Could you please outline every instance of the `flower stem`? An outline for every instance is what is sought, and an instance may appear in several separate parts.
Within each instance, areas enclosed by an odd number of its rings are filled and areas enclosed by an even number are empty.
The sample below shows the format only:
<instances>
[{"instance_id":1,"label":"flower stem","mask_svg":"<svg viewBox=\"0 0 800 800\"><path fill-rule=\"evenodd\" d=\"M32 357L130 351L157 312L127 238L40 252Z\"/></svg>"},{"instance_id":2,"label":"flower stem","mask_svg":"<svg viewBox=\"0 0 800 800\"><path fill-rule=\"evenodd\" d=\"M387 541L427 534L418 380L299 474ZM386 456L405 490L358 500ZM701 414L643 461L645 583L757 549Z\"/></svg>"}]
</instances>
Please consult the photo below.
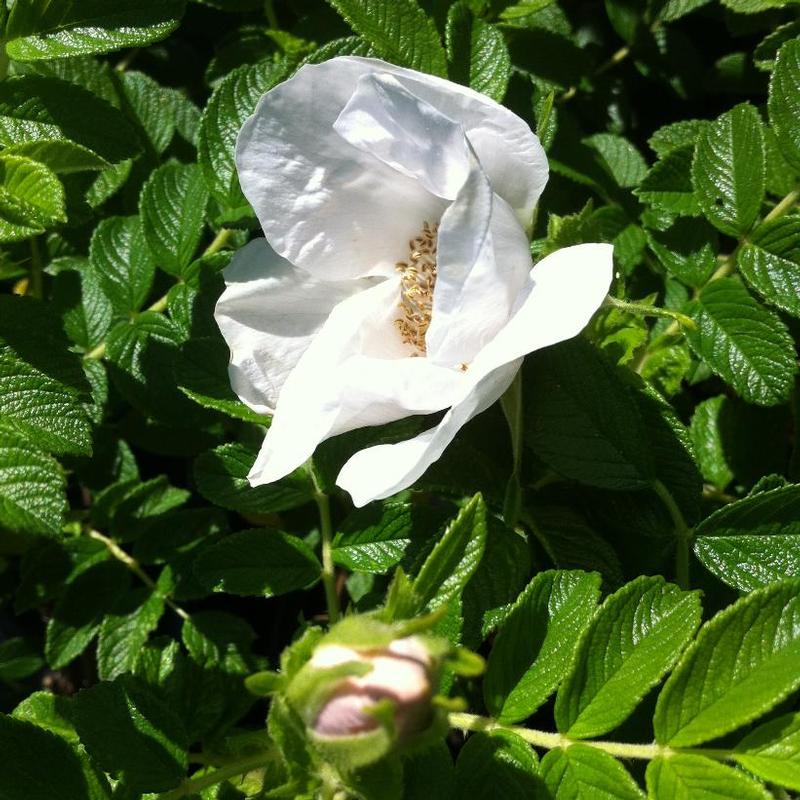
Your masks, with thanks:
<instances>
[{"instance_id":1,"label":"flower stem","mask_svg":"<svg viewBox=\"0 0 800 800\"><path fill-rule=\"evenodd\" d=\"M690 585L689 574L690 569L689 550L692 537L692 533L685 521L683 515L673 497L662 481L657 479L651 484L654 490L661 500L669 513L673 523L676 542L675 568L676 582L683 589L688 589Z\"/></svg>"},{"instance_id":2,"label":"flower stem","mask_svg":"<svg viewBox=\"0 0 800 800\"><path fill-rule=\"evenodd\" d=\"M274 751L269 751L243 757L207 774L185 780L181 785L170 791L160 795L160 800L176 800L198 794L205 789L220 783L230 778L245 774L254 770L266 767L275 757Z\"/></svg>"},{"instance_id":3,"label":"flower stem","mask_svg":"<svg viewBox=\"0 0 800 800\"><path fill-rule=\"evenodd\" d=\"M339 600L336 585L336 576L332 553L332 545L333 531L331 518L329 497L322 488L321 482L312 462L309 460L308 471L314 486L314 499L318 507L320 523L322 567L321 579L323 583L329 620L329 624L333 625L338 621L340 614Z\"/></svg>"},{"instance_id":4,"label":"flower stem","mask_svg":"<svg viewBox=\"0 0 800 800\"><path fill-rule=\"evenodd\" d=\"M158 592L158 587L152 579L142 568L138 561L129 554L112 539L95 530L89 530L88 536L104 544L111 555L122 563L146 585L152 592ZM184 621L190 620L190 614L179 606L168 596L164 596L165 603Z\"/></svg>"},{"instance_id":5,"label":"flower stem","mask_svg":"<svg viewBox=\"0 0 800 800\"><path fill-rule=\"evenodd\" d=\"M787 194L764 218L764 222L769 222L782 216L788 212L800 199L800 185Z\"/></svg>"},{"instance_id":6,"label":"flower stem","mask_svg":"<svg viewBox=\"0 0 800 800\"><path fill-rule=\"evenodd\" d=\"M632 302L624 301L608 295L602 304L606 307L611 307L619 309L635 315L664 318L669 318L679 326L693 330L697 328L695 321L686 315L674 310Z\"/></svg>"}]
</instances>

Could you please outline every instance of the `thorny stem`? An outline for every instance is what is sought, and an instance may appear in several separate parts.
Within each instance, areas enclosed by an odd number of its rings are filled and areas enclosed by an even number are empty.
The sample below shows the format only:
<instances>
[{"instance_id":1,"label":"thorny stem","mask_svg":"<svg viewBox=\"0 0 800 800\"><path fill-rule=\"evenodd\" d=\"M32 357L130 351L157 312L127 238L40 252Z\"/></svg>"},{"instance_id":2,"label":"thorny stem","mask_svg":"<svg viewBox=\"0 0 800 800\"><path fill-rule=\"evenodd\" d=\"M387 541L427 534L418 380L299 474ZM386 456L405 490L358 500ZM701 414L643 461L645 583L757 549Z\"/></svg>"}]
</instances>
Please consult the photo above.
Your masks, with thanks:
<instances>
[{"instance_id":1,"label":"thorny stem","mask_svg":"<svg viewBox=\"0 0 800 800\"><path fill-rule=\"evenodd\" d=\"M274 751L269 751L243 757L209 773L196 777L187 779L176 788L160 796L161 800L175 800L197 794L203 790L227 780L267 766L275 757Z\"/></svg>"},{"instance_id":2,"label":"thorny stem","mask_svg":"<svg viewBox=\"0 0 800 800\"><path fill-rule=\"evenodd\" d=\"M121 562L154 592L158 592L158 587L151 577L144 571L138 561L129 554L112 539L95 530L89 530L88 536L104 544L112 556ZM169 597L164 594L164 601L184 622L190 620L190 615Z\"/></svg>"},{"instance_id":3,"label":"thorny stem","mask_svg":"<svg viewBox=\"0 0 800 800\"><path fill-rule=\"evenodd\" d=\"M314 499L319 510L321 542L322 568L321 578L324 586L329 622L333 626L338 620L340 615L339 600L336 585L336 575L332 555L332 541L333 533L329 497L322 488L320 479L312 463L309 462L308 468L314 487Z\"/></svg>"},{"instance_id":4,"label":"thorny stem","mask_svg":"<svg viewBox=\"0 0 800 800\"><path fill-rule=\"evenodd\" d=\"M227 243L234 231L226 228L222 228L202 254L202 257L212 255L220 251ZM93 349L84 354L83 358L87 360L100 360L105 357L107 346L105 340ZM148 307L145 311L157 313L162 313L167 309L168 295L164 295Z\"/></svg>"},{"instance_id":5,"label":"thorny stem","mask_svg":"<svg viewBox=\"0 0 800 800\"><path fill-rule=\"evenodd\" d=\"M669 491L662 481L657 479L651 484L654 490L661 500L669 513L673 523L676 542L676 562L675 567L677 584L683 589L689 589L689 548L692 537L692 533L685 520L677 504Z\"/></svg>"}]
</instances>

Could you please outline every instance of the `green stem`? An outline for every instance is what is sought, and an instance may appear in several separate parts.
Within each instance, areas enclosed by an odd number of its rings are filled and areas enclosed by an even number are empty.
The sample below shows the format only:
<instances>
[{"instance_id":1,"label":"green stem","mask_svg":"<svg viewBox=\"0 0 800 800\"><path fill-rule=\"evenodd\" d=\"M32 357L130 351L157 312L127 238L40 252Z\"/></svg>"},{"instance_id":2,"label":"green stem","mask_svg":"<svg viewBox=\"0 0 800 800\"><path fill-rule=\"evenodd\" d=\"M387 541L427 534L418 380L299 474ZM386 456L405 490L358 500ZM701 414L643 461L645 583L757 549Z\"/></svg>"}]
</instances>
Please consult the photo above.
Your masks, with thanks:
<instances>
[{"instance_id":1,"label":"green stem","mask_svg":"<svg viewBox=\"0 0 800 800\"><path fill-rule=\"evenodd\" d=\"M520 369L515 376L511 384L501 398L501 404L510 432L512 452L512 472L507 486L504 507L504 519L507 526L513 529L518 519L521 505L521 491L520 476L523 447L522 441L524 428L523 422L522 381Z\"/></svg>"},{"instance_id":2,"label":"green stem","mask_svg":"<svg viewBox=\"0 0 800 800\"><path fill-rule=\"evenodd\" d=\"M44 271L38 237L34 237L29 240L31 256L31 262L29 274L28 293L31 297L38 299L43 299L43 273Z\"/></svg>"},{"instance_id":3,"label":"green stem","mask_svg":"<svg viewBox=\"0 0 800 800\"><path fill-rule=\"evenodd\" d=\"M204 251L202 257L212 255L220 251L228 242L234 232L230 229L222 228ZM105 357L107 346L105 340L91 350L84 354L83 358L87 360L100 360ZM163 313L168 308L168 295L167 293L148 307L146 311L157 313Z\"/></svg>"},{"instance_id":4,"label":"green stem","mask_svg":"<svg viewBox=\"0 0 800 800\"><path fill-rule=\"evenodd\" d=\"M692 537L692 533L685 520L677 504L669 491L662 481L656 479L652 485L654 490L661 500L669 513L673 523L676 542L675 571L677 584L684 589L688 589L690 585L689 574L690 565L689 554L689 549Z\"/></svg>"},{"instance_id":5,"label":"green stem","mask_svg":"<svg viewBox=\"0 0 800 800\"><path fill-rule=\"evenodd\" d=\"M671 319L677 326L695 330L697 326L694 320L682 313L669 309L632 302L624 301L609 295L604 301L603 306L616 308L638 316L666 318Z\"/></svg>"},{"instance_id":6,"label":"green stem","mask_svg":"<svg viewBox=\"0 0 800 800\"><path fill-rule=\"evenodd\" d=\"M320 481L313 464L309 461L308 470L314 485L314 499L318 507L320 522L322 569L321 577L324 588L329 621L331 625L335 624L340 616L339 600L336 585L336 576L332 553L332 546L333 530L331 518L329 497L323 490Z\"/></svg>"},{"instance_id":7,"label":"green stem","mask_svg":"<svg viewBox=\"0 0 800 800\"><path fill-rule=\"evenodd\" d=\"M117 544L114 540L95 530L88 530L88 536L103 543L109 551L111 555L122 563L146 585L152 592L158 592L158 587L151 577L144 571L138 561ZM184 621L190 620L190 614L179 606L168 596L164 595L164 602Z\"/></svg>"},{"instance_id":8,"label":"green stem","mask_svg":"<svg viewBox=\"0 0 800 800\"><path fill-rule=\"evenodd\" d=\"M788 212L800 199L800 187L796 187L783 198L764 218L764 222L769 222L782 216Z\"/></svg>"},{"instance_id":9,"label":"green stem","mask_svg":"<svg viewBox=\"0 0 800 800\"><path fill-rule=\"evenodd\" d=\"M232 762L214 771L198 777L187 779L178 787L160 796L160 800L175 800L197 794L205 789L227 780L267 766L275 757L274 751L247 756Z\"/></svg>"},{"instance_id":10,"label":"green stem","mask_svg":"<svg viewBox=\"0 0 800 800\"><path fill-rule=\"evenodd\" d=\"M265 14L270 28L273 30L280 30L280 25L275 12L273 0L265 0L264 7Z\"/></svg>"}]
</instances>

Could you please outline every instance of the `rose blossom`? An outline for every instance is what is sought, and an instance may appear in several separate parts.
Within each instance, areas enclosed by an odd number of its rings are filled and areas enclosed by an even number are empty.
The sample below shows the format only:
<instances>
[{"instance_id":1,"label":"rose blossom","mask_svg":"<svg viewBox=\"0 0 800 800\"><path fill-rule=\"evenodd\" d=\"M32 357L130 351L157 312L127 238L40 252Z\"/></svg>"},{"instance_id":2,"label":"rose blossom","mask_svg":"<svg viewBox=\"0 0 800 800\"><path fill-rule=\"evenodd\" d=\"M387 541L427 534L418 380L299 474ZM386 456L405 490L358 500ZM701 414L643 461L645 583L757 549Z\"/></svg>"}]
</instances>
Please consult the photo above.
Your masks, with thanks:
<instances>
[{"instance_id":1,"label":"rose blossom","mask_svg":"<svg viewBox=\"0 0 800 800\"><path fill-rule=\"evenodd\" d=\"M250 408L274 416L260 453L248 477L253 486L278 480L305 462L324 439L354 429L445 410L441 422L408 441L366 448L349 459L336 479L359 506L407 488L437 459L464 423L496 401L510 385L525 354L575 336L586 324L606 295L612 275L612 246L585 244L559 250L532 266L526 229L548 176L547 160L539 141L522 119L488 98L460 85L369 58L341 57L302 69L265 95L239 135L236 157L241 185L266 234L240 250L225 272L226 288L217 305L216 319L231 351L230 376L234 390Z\"/></svg>"}]
</instances>

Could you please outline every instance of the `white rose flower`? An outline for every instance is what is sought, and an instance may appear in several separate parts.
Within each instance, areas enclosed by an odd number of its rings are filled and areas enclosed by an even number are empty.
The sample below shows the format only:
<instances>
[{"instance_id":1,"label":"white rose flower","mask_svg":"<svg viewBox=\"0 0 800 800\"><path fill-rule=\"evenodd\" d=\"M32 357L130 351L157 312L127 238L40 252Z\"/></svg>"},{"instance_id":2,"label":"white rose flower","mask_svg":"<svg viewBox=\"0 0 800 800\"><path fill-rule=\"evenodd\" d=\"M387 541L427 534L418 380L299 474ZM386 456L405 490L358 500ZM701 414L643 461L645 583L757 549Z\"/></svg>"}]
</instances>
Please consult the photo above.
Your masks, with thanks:
<instances>
[{"instance_id":1,"label":"white rose flower","mask_svg":"<svg viewBox=\"0 0 800 800\"><path fill-rule=\"evenodd\" d=\"M362 449L345 464L336 481L359 506L409 487L444 450L465 423L495 402L511 384L525 354L575 336L587 323L607 293L612 274L612 246L586 243L557 251L532 266L526 229L548 177L547 159L539 141L522 119L488 98L455 83L372 59L342 56L301 70L265 95L239 134L236 155L240 183L266 234L240 250L225 272L226 288L216 307L216 319L231 351L230 377L234 390L249 407L274 417L249 477L253 486L277 481L305 462L322 440L351 430L445 410L438 425L405 442Z\"/></svg>"}]
</instances>

